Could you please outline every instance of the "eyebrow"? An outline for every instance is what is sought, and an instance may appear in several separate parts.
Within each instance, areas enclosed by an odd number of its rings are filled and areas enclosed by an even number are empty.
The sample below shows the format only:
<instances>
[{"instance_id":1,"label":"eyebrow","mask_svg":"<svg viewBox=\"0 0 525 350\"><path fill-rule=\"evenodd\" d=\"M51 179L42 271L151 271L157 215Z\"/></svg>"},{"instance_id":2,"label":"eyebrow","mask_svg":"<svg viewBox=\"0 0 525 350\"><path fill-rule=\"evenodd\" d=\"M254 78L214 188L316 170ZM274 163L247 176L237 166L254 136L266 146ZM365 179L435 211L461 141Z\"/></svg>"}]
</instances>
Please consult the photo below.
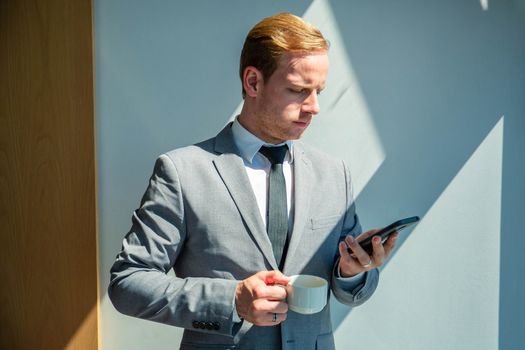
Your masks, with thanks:
<instances>
[{"instance_id":1,"label":"eyebrow","mask_svg":"<svg viewBox=\"0 0 525 350\"><path fill-rule=\"evenodd\" d=\"M324 84L320 87L319 88L310 86L309 85L305 85L293 83L290 84L295 88L305 89L312 90L314 89L318 91L321 91L325 89L326 85Z\"/></svg>"}]
</instances>

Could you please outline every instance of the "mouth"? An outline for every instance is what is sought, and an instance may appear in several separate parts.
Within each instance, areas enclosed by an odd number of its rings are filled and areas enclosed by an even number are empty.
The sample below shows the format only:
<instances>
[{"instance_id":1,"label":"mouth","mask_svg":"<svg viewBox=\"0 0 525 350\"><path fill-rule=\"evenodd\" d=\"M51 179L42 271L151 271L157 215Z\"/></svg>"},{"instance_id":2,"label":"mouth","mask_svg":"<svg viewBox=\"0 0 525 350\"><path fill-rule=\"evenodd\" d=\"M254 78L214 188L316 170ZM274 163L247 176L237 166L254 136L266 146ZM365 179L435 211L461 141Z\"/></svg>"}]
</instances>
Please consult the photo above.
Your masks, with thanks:
<instances>
[{"instance_id":1,"label":"mouth","mask_svg":"<svg viewBox=\"0 0 525 350\"><path fill-rule=\"evenodd\" d=\"M306 120L308 121L294 121L294 124L299 127L304 128L308 127L310 123L310 120Z\"/></svg>"}]
</instances>

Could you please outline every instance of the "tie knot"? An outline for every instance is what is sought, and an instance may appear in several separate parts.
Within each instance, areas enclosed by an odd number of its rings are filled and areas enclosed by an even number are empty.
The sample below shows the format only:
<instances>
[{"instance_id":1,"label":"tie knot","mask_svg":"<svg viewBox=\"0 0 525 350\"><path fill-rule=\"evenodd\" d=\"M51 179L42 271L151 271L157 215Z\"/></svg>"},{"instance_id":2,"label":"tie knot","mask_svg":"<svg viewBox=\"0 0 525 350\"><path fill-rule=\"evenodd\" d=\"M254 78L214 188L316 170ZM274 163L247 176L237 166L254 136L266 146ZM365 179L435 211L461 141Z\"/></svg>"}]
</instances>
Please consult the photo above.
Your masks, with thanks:
<instances>
[{"instance_id":1,"label":"tie knot","mask_svg":"<svg viewBox=\"0 0 525 350\"><path fill-rule=\"evenodd\" d=\"M282 164L286 155L286 153L288 149L287 145L281 145L283 146L274 147L270 147L262 146L259 151L262 154L273 164Z\"/></svg>"}]
</instances>

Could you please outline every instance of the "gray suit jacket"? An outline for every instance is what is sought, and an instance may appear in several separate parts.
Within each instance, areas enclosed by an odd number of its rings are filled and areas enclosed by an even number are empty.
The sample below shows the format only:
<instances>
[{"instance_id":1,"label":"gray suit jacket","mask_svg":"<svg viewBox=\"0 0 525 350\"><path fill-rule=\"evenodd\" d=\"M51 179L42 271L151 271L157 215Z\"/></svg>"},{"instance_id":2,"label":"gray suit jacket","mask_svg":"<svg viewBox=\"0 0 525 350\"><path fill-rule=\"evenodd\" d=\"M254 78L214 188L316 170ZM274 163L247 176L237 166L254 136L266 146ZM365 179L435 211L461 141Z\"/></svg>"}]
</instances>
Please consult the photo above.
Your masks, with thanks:
<instances>
[{"instance_id":1,"label":"gray suit jacket","mask_svg":"<svg viewBox=\"0 0 525 350\"><path fill-rule=\"evenodd\" d=\"M139 209L134 212L131 229L124 239L122 248L111 270L111 281L107 292L115 306L121 313L185 328L181 349L334 349L329 304L319 313L311 315L300 315L289 310L287 320L277 327L257 327L246 321L237 324L232 321L235 288L238 282L259 271L278 269L266 231L242 160L232 138L231 125L227 125L216 137L195 145L171 151L159 157ZM331 290L339 301L352 306L359 305L369 298L377 286L378 270L368 271L364 283L349 291L341 279L334 277L334 266L338 256L338 242L348 234L357 235L361 230L355 211L348 169L342 161L338 161L299 142L294 142L294 222L283 271L285 275L304 274L317 275L330 281ZM167 274L173 268L176 276Z\"/></svg>"}]
</instances>

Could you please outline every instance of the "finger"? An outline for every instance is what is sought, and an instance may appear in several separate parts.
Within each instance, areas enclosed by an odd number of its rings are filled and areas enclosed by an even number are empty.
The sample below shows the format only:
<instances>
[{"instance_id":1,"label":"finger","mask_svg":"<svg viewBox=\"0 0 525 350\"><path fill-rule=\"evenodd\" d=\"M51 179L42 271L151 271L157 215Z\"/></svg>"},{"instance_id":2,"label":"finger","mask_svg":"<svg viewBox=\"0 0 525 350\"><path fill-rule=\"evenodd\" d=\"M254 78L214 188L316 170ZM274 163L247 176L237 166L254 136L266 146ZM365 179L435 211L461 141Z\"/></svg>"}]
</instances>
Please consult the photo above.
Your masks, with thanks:
<instances>
[{"instance_id":1,"label":"finger","mask_svg":"<svg viewBox=\"0 0 525 350\"><path fill-rule=\"evenodd\" d=\"M290 278L286 276L281 272L277 270L274 270L270 271L263 271L263 276L265 283L269 285L276 284L287 285L290 279Z\"/></svg>"},{"instance_id":2,"label":"finger","mask_svg":"<svg viewBox=\"0 0 525 350\"><path fill-rule=\"evenodd\" d=\"M362 266L369 265L371 262L371 258L366 251L362 249L362 248L356 240L356 239L349 235L345 239L345 241L355 256L355 258Z\"/></svg>"},{"instance_id":3,"label":"finger","mask_svg":"<svg viewBox=\"0 0 525 350\"><path fill-rule=\"evenodd\" d=\"M359 262L355 257L355 255L351 250L349 246L346 242L347 241L341 241L338 248L339 248L340 258L340 264L348 265L348 266L354 270L357 269L362 269L362 265Z\"/></svg>"},{"instance_id":4,"label":"finger","mask_svg":"<svg viewBox=\"0 0 525 350\"><path fill-rule=\"evenodd\" d=\"M253 314L260 318L262 314L263 315L269 313L275 313L282 314L287 313L288 309L288 304L284 302L280 301L274 301L263 299L258 299L253 302L252 307Z\"/></svg>"},{"instance_id":5,"label":"finger","mask_svg":"<svg viewBox=\"0 0 525 350\"><path fill-rule=\"evenodd\" d=\"M265 313L260 315L254 319L252 323L258 326L275 326L287 319L287 314L271 313L270 311L269 313Z\"/></svg>"},{"instance_id":6,"label":"finger","mask_svg":"<svg viewBox=\"0 0 525 350\"><path fill-rule=\"evenodd\" d=\"M372 229L368 231L362 233L358 236L356 238L357 241L360 242L369 237L372 236L381 230L381 228L376 228L378 229Z\"/></svg>"},{"instance_id":7,"label":"finger","mask_svg":"<svg viewBox=\"0 0 525 350\"><path fill-rule=\"evenodd\" d=\"M288 305L286 302L280 301L268 301L268 303L269 311L272 312L280 314L286 314L288 311Z\"/></svg>"},{"instance_id":8,"label":"finger","mask_svg":"<svg viewBox=\"0 0 525 350\"><path fill-rule=\"evenodd\" d=\"M274 325L282 322L287 319L287 314L285 313L269 313L267 314L269 321L270 325Z\"/></svg>"},{"instance_id":9,"label":"finger","mask_svg":"<svg viewBox=\"0 0 525 350\"><path fill-rule=\"evenodd\" d=\"M339 270L341 277L351 277L368 270L368 268L363 267L361 263L353 257L347 251L347 247L344 242L340 242L339 247L341 257L339 261Z\"/></svg>"},{"instance_id":10,"label":"finger","mask_svg":"<svg viewBox=\"0 0 525 350\"><path fill-rule=\"evenodd\" d=\"M372 239L372 243L373 251L372 255L373 257L373 264L375 267L380 266L383 264L385 257L385 251L382 243L381 242L381 237L377 236Z\"/></svg>"},{"instance_id":11,"label":"finger","mask_svg":"<svg viewBox=\"0 0 525 350\"><path fill-rule=\"evenodd\" d=\"M395 233L391 234L383 246L384 246L385 256L385 258L388 257L395 247L395 245L397 241L398 236L398 232L396 231Z\"/></svg>"},{"instance_id":12,"label":"finger","mask_svg":"<svg viewBox=\"0 0 525 350\"><path fill-rule=\"evenodd\" d=\"M284 300L287 296L286 291L282 286L278 285L267 285L262 283L253 289L253 294L256 300L257 299L280 300Z\"/></svg>"},{"instance_id":13,"label":"finger","mask_svg":"<svg viewBox=\"0 0 525 350\"><path fill-rule=\"evenodd\" d=\"M346 237L345 240L341 241L338 246L341 259L351 259L353 260L352 256L353 252L351 251L350 247L346 241Z\"/></svg>"},{"instance_id":14,"label":"finger","mask_svg":"<svg viewBox=\"0 0 525 350\"><path fill-rule=\"evenodd\" d=\"M284 300L287 298L287 293L285 288L281 285L276 285L272 286L268 286L269 289L267 299L270 300L275 300L279 301Z\"/></svg>"}]
</instances>

